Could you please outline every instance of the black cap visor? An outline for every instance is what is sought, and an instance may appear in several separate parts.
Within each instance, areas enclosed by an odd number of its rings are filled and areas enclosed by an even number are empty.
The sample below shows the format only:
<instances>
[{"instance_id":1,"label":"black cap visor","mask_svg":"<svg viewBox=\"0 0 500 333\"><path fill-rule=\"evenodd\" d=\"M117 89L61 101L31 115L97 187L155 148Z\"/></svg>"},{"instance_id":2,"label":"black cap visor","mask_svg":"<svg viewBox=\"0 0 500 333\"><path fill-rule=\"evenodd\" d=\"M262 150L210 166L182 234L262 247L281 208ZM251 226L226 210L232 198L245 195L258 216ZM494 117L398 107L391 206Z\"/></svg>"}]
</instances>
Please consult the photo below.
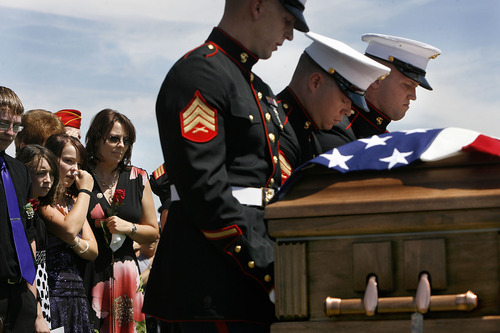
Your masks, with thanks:
<instances>
[{"instance_id":1,"label":"black cap visor","mask_svg":"<svg viewBox=\"0 0 500 333\"><path fill-rule=\"evenodd\" d=\"M309 28L307 24L303 15L304 7L298 0L280 0L280 1L283 5L296 19L294 27L297 30L303 32L308 32Z\"/></svg>"},{"instance_id":2,"label":"black cap visor","mask_svg":"<svg viewBox=\"0 0 500 333\"><path fill-rule=\"evenodd\" d=\"M342 92L347 96L356 107L361 109L367 112L371 112L370 111L364 97L365 91L353 84L336 72L332 73L334 74L330 74L337 84Z\"/></svg>"},{"instance_id":3,"label":"black cap visor","mask_svg":"<svg viewBox=\"0 0 500 333\"><path fill-rule=\"evenodd\" d=\"M390 57L393 59L389 60L383 59L367 53L370 56L390 63L394 65L398 71L407 77L415 81L423 88L429 90L433 90L425 77L426 73L425 71L408 63L393 57Z\"/></svg>"}]
</instances>

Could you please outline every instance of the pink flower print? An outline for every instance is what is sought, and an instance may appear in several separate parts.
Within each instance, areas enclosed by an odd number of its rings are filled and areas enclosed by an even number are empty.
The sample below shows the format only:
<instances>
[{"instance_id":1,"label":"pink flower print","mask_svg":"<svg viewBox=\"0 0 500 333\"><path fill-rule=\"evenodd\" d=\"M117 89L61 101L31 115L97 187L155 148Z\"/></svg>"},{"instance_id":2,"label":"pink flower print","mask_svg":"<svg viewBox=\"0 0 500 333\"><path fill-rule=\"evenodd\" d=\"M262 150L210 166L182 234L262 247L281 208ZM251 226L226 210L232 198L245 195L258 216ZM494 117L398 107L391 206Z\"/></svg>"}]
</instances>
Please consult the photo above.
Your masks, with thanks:
<instances>
[{"instance_id":1,"label":"pink flower print","mask_svg":"<svg viewBox=\"0 0 500 333\"><path fill-rule=\"evenodd\" d=\"M128 260L124 262L115 262L113 266L114 280L112 277L107 281L98 283L92 290L92 306L98 317L105 320L103 327L100 328L102 332L111 331L111 326L114 320L114 332L135 332L138 327L136 326L145 320L145 316L142 312L143 297L139 274L137 267L134 261ZM109 316L111 309L111 305L110 300L114 294L113 307L113 316Z\"/></svg>"},{"instance_id":2,"label":"pink flower print","mask_svg":"<svg viewBox=\"0 0 500 333\"><path fill-rule=\"evenodd\" d=\"M101 220L105 219L107 217L106 216L100 204L96 204L96 205L92 210L90 214L92 220L93 218L95 225L96 228L100 228L101 226Z\"/></svg>"},{"instance_id":3,"label":"pink flower print","mask_svg":"<svg viewBox=\"0 0 500 333\"><path fill-rule=\"evenodd\" d=\"M142 169L132 166L130 175L130 179L136 179L139 174L143 177L142 178L143 186L147 186L146 185L148 178L146 171Z\"/></svg>"}]
</instances>

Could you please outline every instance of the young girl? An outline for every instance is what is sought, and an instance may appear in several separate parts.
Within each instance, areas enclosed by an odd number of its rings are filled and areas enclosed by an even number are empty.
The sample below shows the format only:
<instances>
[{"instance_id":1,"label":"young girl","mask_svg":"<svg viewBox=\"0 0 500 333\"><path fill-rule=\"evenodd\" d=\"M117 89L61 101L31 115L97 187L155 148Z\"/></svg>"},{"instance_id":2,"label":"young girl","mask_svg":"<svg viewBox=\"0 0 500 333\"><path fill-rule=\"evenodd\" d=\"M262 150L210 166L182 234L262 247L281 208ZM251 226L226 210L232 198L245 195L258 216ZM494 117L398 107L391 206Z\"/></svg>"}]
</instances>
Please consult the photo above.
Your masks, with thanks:
<instances>
[{"instance_id":1,"label":"young girl","mask_svg":"<svg viewBox=\"0 0 500 333\"><path fill-rule=\"evenodd\" d=\"M65 134L54 134L46 141L46 147L57 156L60 175L60 182L65 190L58 195L55 204L39 206L39 212L46 223L50 233L47 254L47 266L49 278L49 285L52 321L52 328L64 327L64 332L91 332L91 325L89 321L89 306L87 301L81 272L86 262L94 260L98 253L96 240L86 218L90 198L90 194L94 184L92 176L79 167L86 162L86 155L84 147L78 140Z\"/></svg>"},{"instance_id":2,"label":"young girl","mask_svg":"<svg viewBox=\"0 0 500 333\"><path fill-rule=\"evenodd\" d=\"M55 194L59 183L59 171L56 156L46 148L38 145L26 145L18 153L16 158L25 164L28 169L32 183L33 199L32 205L34 210L36 210L36 206L41 203L47 205L54 203ZM47 279L46 260L47 234L45 224L38 216L35 220L37 233L36 240L36 266L37 270L36 277L36 285L39 298L39 314L36 321L35 326L37 332L46 331L48 332L51 327L51 323L49 293ZM40 316L40 311L43 316Z\"/></svg>"}]
</instances>

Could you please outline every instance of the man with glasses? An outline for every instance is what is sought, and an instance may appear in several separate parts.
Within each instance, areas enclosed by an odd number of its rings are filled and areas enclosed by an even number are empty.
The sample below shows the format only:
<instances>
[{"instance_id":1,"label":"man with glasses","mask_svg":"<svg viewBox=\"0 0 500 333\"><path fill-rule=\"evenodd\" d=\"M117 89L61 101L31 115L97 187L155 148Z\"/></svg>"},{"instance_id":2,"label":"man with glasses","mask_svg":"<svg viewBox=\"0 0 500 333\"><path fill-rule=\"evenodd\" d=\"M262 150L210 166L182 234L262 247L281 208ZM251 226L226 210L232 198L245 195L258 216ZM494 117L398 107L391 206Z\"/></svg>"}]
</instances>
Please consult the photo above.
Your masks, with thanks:
<instances>
[{"instance_id":1,"label":"man with glasses","mask_svg":"<svg viewBox=\"0 0 500 333\"><path fill-rule=\"evenodd\" d=\"M264 206L281 184L279 161L278 141L286 126L284 113L271 89L251 70L259 59L267 59L287 40L293 40L293 29L309 31L303 15L305 0L226 0L222 19L203 45L189 52L174 65L167 75L157 98L156 112L166 171L171 182L171 204L150 275L145 297L144 312L168 322L174 322L178 332L269 332L271 322L275 320L274 306L270 299L273 294L273 251L274 243L269 237L264 219Z\"/></svg>"},{"instance_id":2,"label":"man with glasses","mask_svg":"<svg viewBox=\"0 0 500 333\"><path fill-rule=\"evenodd\" d=\"M337 124L330 130L322 132L318 137L322 147L323 151L327 151L351 141L387 132L387 127L391 121L398 121L404 117L410 106L410 102L416 100L416 88L420 85L423 89L432 90L426 78L426 68L429 60L437 57L441 51L433 46L417 41L400 37L371 33L362 36L362 40L369 43L364 54L391 69L391 73L384 81L376 81L367 89L365 97L368 104L369 110L358 109L354 106L348 119L344 118L341 123Z\"/></svg>"},{"instance_id":3,"label":"man with glasses","mask_svg":"<svg viewBox=\"0 0 500 333\"><path fill-rule=\"evenodd\" d=\"M278 96L287 114L287 120L292 126L298 141L298 145L286 135L280 142L281 154L280 158L283 181L287 179L292 170L323 152L316 137L320 130L330 129L333 125L341 121L343 116L350 114L351 104L359 108L367 109L363 95L370 84L385 76L390 72L389 68L380 64L356 51L344 43L327 37L312 33L306 35L313 40L312 44L306 48L299 61L290 83Z\"/></svg>"},{"instance_id":4,"label":"man with glasses","mask_svg":"<svg viewBox=\"0 0 500 333\"><path fill-rule=\"evenodd\" d=\"M33 213L26 205L31 196L31 183L29 174L24 164L16 160L5 153L6 148L13 142L18 132L22 129L21 118L24 108L19 98L10 88L0 87L0 229L0 320L3 324L3 332L33 332L35 328L35 321L38 315L41 323L45 323L42 316L41 309L38 305L36 292L34 254L35 256L35 228L33 222Z\"/></svg>"}]
</instances>

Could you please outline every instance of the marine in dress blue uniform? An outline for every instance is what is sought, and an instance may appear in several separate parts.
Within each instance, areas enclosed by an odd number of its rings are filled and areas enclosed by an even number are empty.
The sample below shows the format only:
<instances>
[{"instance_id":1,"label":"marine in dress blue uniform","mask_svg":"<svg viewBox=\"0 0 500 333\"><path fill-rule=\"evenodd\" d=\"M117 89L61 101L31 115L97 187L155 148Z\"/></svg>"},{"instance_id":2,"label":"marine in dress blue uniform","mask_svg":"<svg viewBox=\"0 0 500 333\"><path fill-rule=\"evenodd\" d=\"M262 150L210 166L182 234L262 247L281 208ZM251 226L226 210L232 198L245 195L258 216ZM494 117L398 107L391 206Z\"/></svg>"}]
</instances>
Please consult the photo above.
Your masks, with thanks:
<instances>
[{"instance_id":1,"label":"marine in dress blue uniform","mask_svg":"<svg viewBox=\"0 0 500 333\"><path fill-rule=\"evenodd\" d=\"M345 119L330 130L321 132L318 138L324 152L344 144L358 139L386 133L390 122L402 119L409 107L410 101L416 99L415 87L420 86L428 91L432 89L426 78L426 68L429 60L436 58L441 52L438 48L415 40L394 36L370 33L362 36L362 40L368 43L365 54L375 60L391 68L391 73L386 79L384 83L376 82L368 88L366 95L368 110L354 106L348 119ZM397 82L401 84L391 84Z\"/></svg>"},{"instance_id":2,"label":"marine in dress blue uniform","mask_svg":"<svg viewBox=\"0 0 500 333\"><path fill-rule=\"evenodd\" d=\"M188 53L173 66L162 85L157 101L157 118L167 174L172 185L171 202L167 221L159 242L145 297L144 312L165 321L181 323L212 322L219 324L234 323L262 324L265 330L274 319L274 306L269 297L274 285L273 259L273 241L268 235L264 215L264 207L281 184L279 160L279 138L286 129L284 113L272 91L251 69L259 58L222 28L214 28L206 43ZM273 6L296 18L295 28L307 29L302 13L305 1L276 1Z\"/></svg>"},{"instance_id":3,"label":"marine in dress blue uniform","mask_svg":"<svg viewBox=\"0 0 500 333\"><path fill-rule=\"evenodd\" d=\"M288 176L283 170L292 170L323 152L319 142L316 137L321 129L329 129L346 115L350 114L351 105L367 106L363 96L368 86L374 81L388 74L390 69L367 57L341 42L315 33L308 33L307 36L313 40L312 44L306 48L300 59L289 86L284 89L278 96L287 114L287 120L292 126L299 143L295 146L285 133L280 146L282 153L282 171L284 181Z\"/></svg>"}]
</instances>

